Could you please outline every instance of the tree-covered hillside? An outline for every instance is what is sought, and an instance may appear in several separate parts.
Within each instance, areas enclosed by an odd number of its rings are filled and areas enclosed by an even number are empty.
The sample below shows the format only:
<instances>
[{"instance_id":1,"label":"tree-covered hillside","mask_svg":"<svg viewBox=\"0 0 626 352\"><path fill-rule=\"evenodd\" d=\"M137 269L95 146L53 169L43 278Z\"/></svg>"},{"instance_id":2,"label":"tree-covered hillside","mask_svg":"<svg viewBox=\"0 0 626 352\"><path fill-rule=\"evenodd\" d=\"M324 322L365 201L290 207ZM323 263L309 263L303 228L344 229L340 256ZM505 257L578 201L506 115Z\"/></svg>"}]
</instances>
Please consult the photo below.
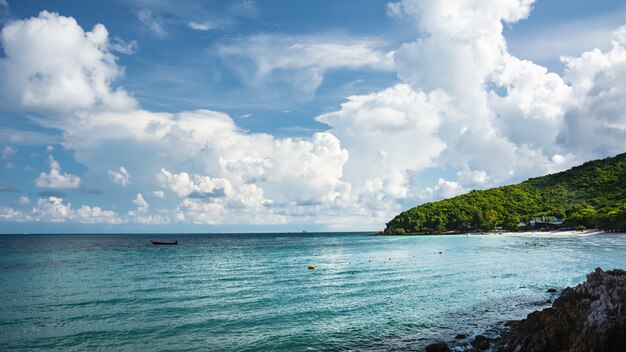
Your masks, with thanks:
<instances>
[{"instance_id":1,"label":"tree-covered hillside","mask_svg":"<svg viewBox=\"0 0 626 352\"><path fill-rule=\"evenodd\" d=\"M609 231L626 231L626 153L610 158L588 162L566 171L528 180L519 184L501 187L482 191L475 191L449 199L424 204L403 212L390 221L383 234L436 233L451 231L488 231L500 226L508 230L518 230L518 224L540 216L553 216L565 220L564 225L570 227L600 228Z\"/></svg>"}]
</instances>

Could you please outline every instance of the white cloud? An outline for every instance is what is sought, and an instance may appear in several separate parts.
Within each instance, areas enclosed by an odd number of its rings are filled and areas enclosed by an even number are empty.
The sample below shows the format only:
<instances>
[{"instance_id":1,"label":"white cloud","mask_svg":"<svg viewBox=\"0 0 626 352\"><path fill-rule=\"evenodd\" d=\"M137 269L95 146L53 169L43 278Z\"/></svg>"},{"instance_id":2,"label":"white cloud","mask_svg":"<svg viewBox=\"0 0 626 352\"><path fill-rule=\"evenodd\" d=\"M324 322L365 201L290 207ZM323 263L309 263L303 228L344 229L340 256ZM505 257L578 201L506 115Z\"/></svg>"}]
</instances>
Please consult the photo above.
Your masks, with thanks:
<instances>
[{"instance_id":1,"label":"white cloud","mask_svg":"<svg viewBox=\"0 0 626 352\"><path fill-rule=\"evenodd\" d=\"M26 217L34 221L55 222L63 222L68 221L82 223L103 223L118 224L122 221L115 212L103 210L98 207L92 207L85 205L76 210L72 210L71 204L63 202L63 198L54 197L40 198L31 212Z\"/></svg>"},{"instance_id":2,"label":"white cloud","mask_svg":"<svg viewBox=\"0 0 626 352\"><path fill-rule=\"evenodd\" d=\"M305 36L301 37L281 35L271 35L264 34L236 39L218 46L217 50L224 63L232 69L244 82L254 86L266 85L275 82L289 83L296 90L310 94L316 91L328 71L343 69L393 70L393 53L381 50L385 43L378 40L366 39L341 38L341 36Z\"/></svg>"},{"instance_id":3,"label":"white cloud","mask_svg":"<svg viewBox=\"0 0 626 352\"><path fill-rule=\"evenodd\" d=\"M310 140L286 138L280 139L264 134L247 133L238 129L231 118L224 114L205 110L174 114L158 114L145 111L135 111L131 113L103 113L90 120L91 125L67 125L66 147L77 150L96 149L106 141L115 140L119 146L122 140L146 145L154 155L160 155L161 164L177 165L182 160L192 161L194 174L207 176L211 180L202 185L203 189L195 189L188 183L193 180L191 176L184 173L176 174L181 185L170 189L181 196L185 196L194 191L211 192L208 183L216 183L218 188L227 191L232 187L244 189L246 184L255 184L274 200L278 202L301 199L314 199L333 200L337 195L337 188L341 184L342 168L348 158L347 152L342 149L336 137L328 133L316 133ZM150 158L144 158L148 164L142 169L151 170L156 174L162 167L155 162L149 164ZM78 161L92 168L99 168L89 157Z\"/></svg>"},{"instance_id":4,"label":"white cloud","mask_svg":"<svg viewBox=\"0 0 626 352\"><path fill-rule=\"evenodd\" d=\"M246 13L234 14L238 11L225 11L231 13L225 13L224 8L232 6L231 1L225 4L211 3L195 0L180 2L182 1L164 0L122 0L120 1L131 9L144 27L159 39L166 38L169 34L169 28L178 25L183 25L195 30L209 30L213 28L220 28L229 25L235 20L232 15L246 16Z\"/></svg>"},{"instance_id":5,"label":"white cloud","mask_svg":"<svg viewBox=\"0 0 626 352\"><path fill-rule=\"evenodd\" d=\"M424 37L403 45L394 56L399 77L404 83L373 94L352 97L336 112L321 115L317 119L328 124L351 156L345 166L343 181L351 183L361 205L372 203L383 204L385 199L399 201L420 198L438 198L456 195L470 188L484 188L564 169L583 160L623 152L625 123L619 110L625 100L621 93L620 71L622 56L621 31L616 33L611 53L591 52L574 61L566 58L566 74L562 77L532 62L521 60L509 54L502 32L503 22L513 23L528 16L533 1L516 0L446 1L407 1L388 5L389 15L413 17ZM458 170L457 181L440 179L435 186L428 187L408 177L434 165ZM592 112L586 107L578 116L572 113L591 101L590 107L604 107L602 112ZM605 93L585 96L593 88ZM381 189L397 190L391 194L376 193ZM578 134L569 130L579 125ZM615 111L606 111L606 107L615 107ZM581 148L575 153L570 152L577 147ZM589 136L597 130L597 137ZM572 137L570 146L566 136ZM386 209L394 209L391 202ZM384 175L390 178L385 184Z\"/></svg>"},{"instance_id":6,"label":"white cloud","mask_svg":"<svg viewBox=\"0 0 626 352\"><path fill-rule=\"evenodd\" d=\"M71 18L44 11L37 17L21 20L12 21L3 28L0 36L5 55L0 61L0 100L4 109L24 110L38 112L66 113L73 111L98 108L120 110L134 107L136 103L124 89L112 89L110 82L123 75L123 70L117 66L116 59L109 51L108 31L102 24L95 25L91 31L86 32Z\"/></svg>"},{"instance_id":7,"label":"white cloud","mask_svg":"<svg viewBox=\"0 0 626 352\"><path fill-rule=\"evenodd\" d=\"M133 201L133 202L137 207L137 212L144 213L148 212L149 205L145 200L142 195L141 193L137 193L136 197Z\"/></svg>"},{"instance_id":8,"label":"white cloud","mask_svg":"<svg viewBox=\"0 0 626 352\"><path fill-rule=\"evenodd\" d=\"M35 181L36 186L40 188L63 189L68 189L79 188L81 180L78 176L66 173L62 173L61 165L50 155L48 161L50 168L49 174L42 172L39 176Z\"/></svg>"},{"instance_id":9,"label":"white cloud","mask_svg":"<svg viewBox=\"0 0 626 352\"><path fill-rule=\"evenodd\" d=\"M170 216L166 213L170 213L167 211L164 212L165 214L149 214L148 211L150 207L149 205L141 193L137 193L133 203L137 206L136 210L129 211L128 216L129 220L133 221L140 224L167 224L171 223Z\"/></svg>"},{"instance_id":10,"label":"white cloud","mask_svg":"<svg viewBox=\"0 0 626 352\"><path fill-rule=\"evenodd\" d=\"M587 159L623 152L626 127L626 83L626 28L616 31L610 51L593 50L576 57L563 59L567 71L561 76L539 65L510 55L502 32L503 22L512 23L527 17L533 1L515 0L408 0L388 6L390 15L412 17L423 36L401 46L394 54L387 54L380 42L322 37L257 36L236 40L220 47L222 57L238 57L249 63L235 69L251 84L264 84L273 79L289 79L295 85L305 84L304 93L314 91L328 71L342 69L396 69L401 82L379 92L349 97L338 110L316 117L331 128L306 138L282 138L242 130L227 114L206 110L167 113L142 110L124 90L112 90L111 83L122 71L115 63L104 27L86 33L71 19L43 12L38 18L15 22L14 28L28 28L37 24L45 28L61 28L59 37L68 36L85 45L93 55L79 62L79 67L101 67L106 73L95 73L101 84L88 80L87 89L94 97L121 92L131 103L119 105L78 99L67 109L60 108L63 99L10 105L23 112L65 114L55 126L63 131L63 146L76 151L75 158L93 174L107 175L124 186L131 179L126 169L110 170L103 165L132 165L136 207L123 218L93 207L73 209L59 198L40 199L31 213L23 213L7 208L0 209L0 217L60 221L79 221L155 223L185 222L209 224L278 224L296 222L352 228L379 227L401 209L419 202L457 195L470 189L491 187L563 169ZM46 43L32 35L15 35L5 29L2 35L3 44L21 41L30 51L19 48L2 60L3 69L14 66L16 72L37 72L48 68L49 84L35 83L43 98L63 89L64 78L73 76L63 60L33 60L46 50ZM61 172L61 166L50 156L50 173L40 175L42 183L78 187L79 177ZM438 167L448 175L430 185L423 174ZM162 209L151 208L142 194L152 191ZM17 81L16 92L27 91ZM0 100L11 98L3 92Z\"/></svg>"},{"instance_id":11,"label":"white cloud","mask_svg":"<svg viewBox=\"0 0 626 352\"><path fill-rule=\"evenodd\" d=\"M433 188L427 187L424 193L424 199L435 199L450 198L467 192L467 190L462 186L458 183L453 181L449 181L439 177L437 184Z\"/></svg>"},{"instance_id":12,"label":"white cloud","mask_svg":"<svg viewBox=\"0 0 626 352\"><path fill-rule=\"evenodd\" d=\"M24 221L28 221L28 220L21 211L15 210L9 207L4 206L0 206L0 220L10 222Z\"/></svg>"},{"instance_id":13,"label":"white cloud","mask_svg":"<svg viewBox=\"0 0 626 352\"><path fill-rule=\"evenodd\" d=\"M341 110L319 116L317 120L332 126L331 133L341 141L341 145L348 150L350 157L346 163L345 176L353 183L362 184L365 180L374 176L383 177L392 168L419 171L434 164L434 158L438 156L446 145L436 136L442 117L452 113L448 108L449 98L443 92L435 91L429 94L414 91L407 85L397 85L383 91L362 96L351 96L347 103L342 104Z\"/></svg>"},{"instance_id":14,"label":"white cloud","mask_svg":"<svg viewBox=\"0 0 626 352\"><path fill-rule=\"evenodd\" d=\"M17 153L17 148L16 148L12 146L5 146L2 150L0 157L2 159L9 159L9 158Z\"/></svg>"},{"instance_id":15,"label":"white cloud","mask_svg":"<svg viewBox=\"0 0 626 352\"><path fill-rule=\"evenodd\" d=\"M611 51L603 52L597 49L583 53L579 58L563 58L566 67L564 79L572 85L573 89L572 99L576 104L565 113L565 122L559 132L558 141L567 147L569 151L588 158L594 158L624 152L626 137L626 79L626 25L614 32Z\"/></svg>"},{"instance_id":16,"label":"white cloud","mask_svg":"<svg viewBox=\"0 0 626 352\"><path fill-rule=\"evenodd\" d=\"M493 181L492 177L487 174L484 170L462 170L457 173L458 182L468 187L477 188L486 188L493 185Z\"/></svg>"},{"instance_id":17,"label":"white cloud","mask_svg":"<svg viewBox=\"0 0 626 352\"><path fill-rule=\"evenodd\" d=\"M78 209L73 212L69 220L81 223L99 223L114 224L118 224L122 223L122 220L115 212L107 210L103 210L98 207L92 207L84 205Z\"/></svg>"},{"instance_id":18,"label":"white cloud","mask_svg":"<svg viewBox=\"0 0 626 352\"><path fill-rule=\"evenodd\" d=\"M18 204L23 206L27 205L31 203L31 201L28 197L24 196L20 196L18 203Z\"/></svg>"},{"instance_id":19,"label":"white cloud","mask_svg":"<svg viewBox=\"0 0 626 352\"><path fill-rule=\"evenodd\" d=\"M153 224L151 225L160 224L168 224L172 223L172 221L169 216L165 215L149 215L135 214L132 218L134 222L141 224Z\"/></svg>"},{"instance_id":20,"label":"white cloud","mask_svg":"<svg viewBox=\"0 0 626 352\"><path fill-rule=\"evenodd\" d=\"M114 183L118 184L124 187L131 183L130 182L131 177L127 170L124 166L120 166L119 171L116 171L108 170L108 174L111 179Z\"/></svg>"},{"instance_id":21,"label":"white cloud","mask_svg":"<svg viewBox=\"0 0 626 352\"><path fill-rule=\"evenodd\" d=\"M188 27L195 30L202 31L207 31L216 28L216 25L210 22L193 22L193 21L187 23Z\"/></svg>"},{"instance_id":22,"label":"white cloud","mask_svg":"<svg viewBox=\"0 0 626 352\"><path fill-rule=\"evenodd\" d=\"M112 51L127 55L132 55L136 53L138 46L138 42L134 40L126 41L121 38L117 37L113 37L110 41L109 46L110 51Z\"/></svg>"},{"instance_id":23,"label":"white cloud","mask_svg":"<svg viewBox=\"0 0 626 352\"><path fill-rule=\"evenodd\" d=\"M159 15L155 14L149 9L141 9L136 12L137 18L157 37L161 39L165 38L168 35L163 26L163 19Z\"/></svg>"},{"instance_id":24,"label":"white cloud","mask_svg":"<svg viewBox=\"0 0 626 352\"><path fill-rule=\"evenodd\" d=\"M404 145L421 144L404 150L415 151L416 156L426 156L423 160L442 165L450 165L467 173L479 172L485 173L483 186L540 174L568 166L551 162L552 155L563 152L556 140L570 97L570 89L559 76L531 62L519 60L508 53L505 40L502 35L503 21L511 23L524 18L529 14L532 1L515 0L499 1L407 1L390 4L388 11L395 16L406 15L414 18L418 29L427 34L413 43L405 43L394 55L399 78L409 85L406 89L416 96L430 97L437 95L438 99L422 99L420 105L413 103L408 104L412 109L407 115L414 121L429 121L431 143L420 143L423 138L415 138L413 143L404 142ZM373 138L367 133L345 127L330 119L329 124L353 157L353 149L361 150L366 140L369 147ZM396 99L373 101L370 106L348 110L344 105L339 113L351 116L351 121L358 121L353 117L368 111L384 111L397 105ZM387 151L386 155L402 155L394 165L401 169L419 171L429 164L423 162L421 167L403 165L401 161L412 162L416 157ZM424 132L424 127L404 125L402 131L409 136ZM350 132L355 145L350 147L342 133ZM475 181L459 175L460 180L472 182L471 186L476 186ZM365 99L370 96L350 97L351 100ZM393 126L395 120L389 120L384 126ZM383 139L393 135L385 133Z\"/></svg>"},{"instance_id":25,"label":"white cloud","mask_svg":"<svg viewBox=\"0 0 626 352\"><path fill-rule=\"evenodd\" d=\"M174 174L162 168L158 175L158 179L161 185L177 194L179 197L191 199L213 204L217 207L226 208L226 207L242 209L261 209L265 202L262 189L252 184L242 184L235 187L227 179L196 175L190 176L185 171L178 174Z\"/></svg>"},{"instance_id":26,"label":"white cloud","mask_svg":"<svg viewBox=\"0 0 626 352\"><path fill-rule=\"evenodd\" d=\"M48 198L41 198L37 201L36 205L32 210L31 214L33 220L43 219L47 222L65 222L71 215L71 204L64 204L62 198L54 197L50 197Z\"/></svg>"},{"instance_id":27,"label":"white cloud","mask_svg":"<svg viewBox=\"0 0 626 352\"><path fill-rule=\"evenodd\" d=\"M60 223L65 222L95 224L119 224L124 221L114 211L104 210L99 207L95 207L84 205L77 209L72 209L71 203L66 203L62 198L56 197L49 197L45 198L39 198L33 208L28 212L23 212L7 207L0 207L0 220L7 221L21 222L26 221L49 222ZM30 204L30 200L26 197L20 197L20 205L26 205Z\"/></svg>"}]
</instances>

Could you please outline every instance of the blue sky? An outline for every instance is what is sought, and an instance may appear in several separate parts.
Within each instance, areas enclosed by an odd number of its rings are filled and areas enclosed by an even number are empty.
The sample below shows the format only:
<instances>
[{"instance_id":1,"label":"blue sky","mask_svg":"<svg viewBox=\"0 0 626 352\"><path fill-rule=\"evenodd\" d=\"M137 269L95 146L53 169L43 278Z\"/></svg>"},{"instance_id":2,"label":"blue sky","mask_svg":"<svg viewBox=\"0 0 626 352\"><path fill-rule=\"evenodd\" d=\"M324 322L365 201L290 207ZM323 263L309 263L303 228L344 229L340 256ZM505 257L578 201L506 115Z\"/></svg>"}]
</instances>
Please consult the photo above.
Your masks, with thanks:
<instances>
[{"instance_id":1,"label":"blue sky","mask_svg":"<svg viewBox=\"0 0 626 352\"><path fill-rule=\"evenodd\" d=\"M378 230L396 213L411 206L481 188L513 183L567 168L588 160L624 152L626 145L625 87L626 5L622 2L494 0L400 1L211 1L125 0L102 2L64 1L0 1L1 40L0 77L0 210L1 232L88 232Z\"/></svg>"}]
</instances>

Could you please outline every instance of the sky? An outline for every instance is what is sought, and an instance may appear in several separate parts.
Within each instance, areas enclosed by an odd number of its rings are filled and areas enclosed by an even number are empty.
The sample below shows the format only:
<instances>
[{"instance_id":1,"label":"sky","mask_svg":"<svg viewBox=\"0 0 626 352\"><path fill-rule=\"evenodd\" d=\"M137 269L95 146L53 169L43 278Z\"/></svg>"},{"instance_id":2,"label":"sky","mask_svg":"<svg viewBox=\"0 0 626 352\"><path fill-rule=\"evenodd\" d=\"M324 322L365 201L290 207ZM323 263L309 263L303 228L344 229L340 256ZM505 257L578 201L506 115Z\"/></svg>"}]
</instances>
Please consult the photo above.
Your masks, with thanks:
<instances>
[{"instance_id":1,"label":"sky","mask_svg":"<svg viewBox=\"0 0 626 352\"><path fill-rule=\"evenodd\" d=\"M399 212L419 204L561 171L590 160L612 156L626 151L626 4L622 1L545 0L253 1L188 1L158 0L66 1L0 0L0 233L199 232L334 231L378 231Z\"/></svg>"}]
</instances>

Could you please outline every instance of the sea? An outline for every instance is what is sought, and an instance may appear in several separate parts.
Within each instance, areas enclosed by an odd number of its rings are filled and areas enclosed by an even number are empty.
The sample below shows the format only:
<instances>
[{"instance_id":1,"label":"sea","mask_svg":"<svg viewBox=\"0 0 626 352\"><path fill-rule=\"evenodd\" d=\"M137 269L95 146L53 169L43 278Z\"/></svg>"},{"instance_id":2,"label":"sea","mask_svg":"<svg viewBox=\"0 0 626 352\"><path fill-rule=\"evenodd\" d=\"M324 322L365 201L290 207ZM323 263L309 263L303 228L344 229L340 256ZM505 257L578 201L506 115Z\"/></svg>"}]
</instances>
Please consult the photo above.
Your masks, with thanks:
<instances>
[{"instance_id":1,"label":"sea","mask_svg":"<svg viewBox=\"0 0 626 352\"><path fill-rule=\"evenodd\" d=\"M266 233L258 234L0 235L0 350L7 351L393 351L422 350L428 343L453 340L457 333L498 334L494 327L504 321L524 318L529 312L547 307L559 295L547 292L548 288L562 289L585 281L586 274L596 269L626 268L626 235L605 234L589 236L534 235L530 236L470 234L466 235L394 237L371 236L365 233ZM153 246L149 240L179 240L178 246Z\"/></svg>"}]
</instances>

